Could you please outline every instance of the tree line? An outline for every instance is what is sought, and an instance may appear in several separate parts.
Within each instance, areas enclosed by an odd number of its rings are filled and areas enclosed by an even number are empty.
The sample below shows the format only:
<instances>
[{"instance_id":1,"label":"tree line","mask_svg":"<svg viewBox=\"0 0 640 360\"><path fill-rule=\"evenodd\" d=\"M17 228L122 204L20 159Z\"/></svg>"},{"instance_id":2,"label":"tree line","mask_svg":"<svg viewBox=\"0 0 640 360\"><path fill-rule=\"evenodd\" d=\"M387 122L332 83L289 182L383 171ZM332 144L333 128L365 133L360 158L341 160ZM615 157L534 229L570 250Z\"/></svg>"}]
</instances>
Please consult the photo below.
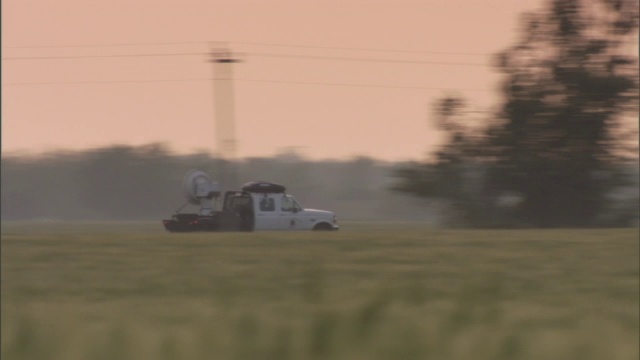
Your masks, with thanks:
<instances>
[{"instance_id":1,"label":"tree line","mask_svg":"<svg viewBox=\"0 0 640 360\"><path fill-rule=\"evenodd\" d=\"M468 166L464 170L467 181L463 192L456 181L444 181L431 196L408 194L394 190L403 180L396 175L417 164L384 162L365 157L342 160L311 161L290 152L271 157L242 159L234 163L229 163L204 153L185 155L172 154L164 144L151 144L144 146L113 146L81 152L54 152L38 156L4 155L1 164L1 220L120 221L157 221L168 218L186 203L182 193L182 177L191 169L197 168L208 172L214 180L225 179L232 168L236 173L237 183L225 185L225 190L236 190L242 183L256 180L273 182L285 185L288 193L293 194L304 207L332 210L343 220L388 221L417 221L438 226L471 227L486 226L468 220L458 212L458 208L441 199L456 200L469 207L483 195L476 175L488 171L479 167ZM638 198L637 185L612 193L612 204L603 212L597 226L635 226L639 217L637 205ZM486 218L508 216L508 204L489 213L474 214ZM637 165L624 169L637 184L638 174ZM194 206L190 205L179 211L188 212L198 211ZM492 223L493 227L506 227L505 223Z\"/></svg>"},{"instance_id":2,"label":"tree line","mask_svg":"<svg viewBox=\"0 0 640 360\"><path fill-rule=\"evenodd\" d=\"M259 180L282 184L304 207L334 210L340 218L354 220L406 220L436 223L437 213L423 201L413 196L399 194L389 190L394 182L393 173L398 165L365 157L343 160L310 161L290 151L273 157L249 158L230 163L204 153L185 155L173 154L164 144L150 144L145 146L128 146L118 145L80 152L54 152L38 156L4 155L1 164L1 215L3 220L157 220L169 217L186 202L182 193L182 177L191 169L198 168L210 174L214 181L229 179L230 172L235 172L236 183L224 185L224 190L238 190L242 183ZM190 205L181 210L187 213L198 210Z\"/></svg>"}]
</instances>

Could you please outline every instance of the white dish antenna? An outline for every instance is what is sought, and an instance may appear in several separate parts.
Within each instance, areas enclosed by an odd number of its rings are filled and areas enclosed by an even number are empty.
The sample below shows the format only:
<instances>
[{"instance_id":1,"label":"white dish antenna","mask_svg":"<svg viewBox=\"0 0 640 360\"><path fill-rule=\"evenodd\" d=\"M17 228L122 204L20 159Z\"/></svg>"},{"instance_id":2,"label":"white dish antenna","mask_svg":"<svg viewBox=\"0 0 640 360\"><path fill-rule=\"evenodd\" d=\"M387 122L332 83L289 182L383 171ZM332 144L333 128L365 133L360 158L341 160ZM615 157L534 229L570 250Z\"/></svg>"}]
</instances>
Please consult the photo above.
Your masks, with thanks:
<instances>
[{"instance_id":1,"label":"white dish antenna","mask_svg":"<svg viewBox=\"0 0 640 360\"><path fill-rule=\"evenodd\" d=\"M218 197L220 194L218 183L212 181L208 174L203 171L195 169L188 172L185 176L182 184L184 196L188 203L195 205L200 205L200 215L209 215L213 214L214 208L213 203L213 199Z\"/></svg>"}]
</instances>

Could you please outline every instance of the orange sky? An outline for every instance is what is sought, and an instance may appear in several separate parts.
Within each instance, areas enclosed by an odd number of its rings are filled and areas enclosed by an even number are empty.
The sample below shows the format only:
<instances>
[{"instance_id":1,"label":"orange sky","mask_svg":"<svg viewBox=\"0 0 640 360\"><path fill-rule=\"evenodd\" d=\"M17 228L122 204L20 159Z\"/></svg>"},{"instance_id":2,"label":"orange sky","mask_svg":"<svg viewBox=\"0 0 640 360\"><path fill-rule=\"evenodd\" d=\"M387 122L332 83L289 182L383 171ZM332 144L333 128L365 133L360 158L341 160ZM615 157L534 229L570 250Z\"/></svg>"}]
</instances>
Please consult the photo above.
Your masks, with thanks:
<instances>
[{"instance_id":1,"label":"orange sky","mask_svg":"<svg viewBox=\"0 0 640 360\"><path fill-rule=\"evenodd\" d=\"M458 94L468 98L472 110L486 110L497 103L495 88L499 79L490 66L490 55L514 42L519 14L541 7L542 0L268 0L110 0L6 0L2 2L2 152L81 149L118 144L168 143L174 152L212 151L216 150L213 104L212 65L206 61L210 41L227 41L244 61L235 66L236 132L239 156L268 156L293 146L310 158L346 158L364 155L390 160L420 159L438 142L429 120L429 106L442 95ZM415 52L366 51L357 49L410 50ZM315 46L320 48L280 47L274 44ZM150 54L181 54L166 56L146 56ZM83 46L121 44L129 46ZM72 56L101 56L68 59ZM126 54L130 57L105 57Z\"/></svg>"}]
</instances>

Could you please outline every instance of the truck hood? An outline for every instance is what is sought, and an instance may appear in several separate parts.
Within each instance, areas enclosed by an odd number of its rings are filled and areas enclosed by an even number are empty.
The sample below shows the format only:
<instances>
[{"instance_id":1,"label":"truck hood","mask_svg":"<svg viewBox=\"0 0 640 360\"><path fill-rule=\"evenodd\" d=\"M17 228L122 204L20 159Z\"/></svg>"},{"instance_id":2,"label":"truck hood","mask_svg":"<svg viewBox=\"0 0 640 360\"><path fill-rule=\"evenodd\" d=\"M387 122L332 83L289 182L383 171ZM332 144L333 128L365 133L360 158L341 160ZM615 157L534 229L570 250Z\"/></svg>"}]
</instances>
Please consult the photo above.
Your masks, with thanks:
<instances>
[{"instance_id":1,"label":"truck hood","mask_svg":"<svg viewBox=\"0 0 640 360\"><path fill-rule=\"evenodd\" d=\"M306 216L317 216L325 218L332 218L334 215L334 213L330 211L314 209L304 209L302 213Z\"/></svg>"}]
</instances>

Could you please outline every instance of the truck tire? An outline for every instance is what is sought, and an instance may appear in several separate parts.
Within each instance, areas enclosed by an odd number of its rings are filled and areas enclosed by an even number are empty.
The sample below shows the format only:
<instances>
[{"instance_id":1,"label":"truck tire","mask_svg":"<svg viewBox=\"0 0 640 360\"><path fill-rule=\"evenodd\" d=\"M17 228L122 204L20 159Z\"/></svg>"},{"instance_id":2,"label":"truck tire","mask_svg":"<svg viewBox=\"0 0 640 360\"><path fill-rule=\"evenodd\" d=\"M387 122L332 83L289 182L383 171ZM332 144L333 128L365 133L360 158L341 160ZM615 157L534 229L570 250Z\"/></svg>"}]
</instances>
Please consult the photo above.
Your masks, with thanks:
<instances>
[{"instance_id":1,"label":"truck tire","mask_svg":"<svg viewBox=\"0 0 640 360\"><path fill-rule=\"evenodd\" d=\"M325 222L321 222L321 223L316 224L313 229L315 231L328 231L333 229L333 228L330 224Z\"/></svg>"}]
</instances>

